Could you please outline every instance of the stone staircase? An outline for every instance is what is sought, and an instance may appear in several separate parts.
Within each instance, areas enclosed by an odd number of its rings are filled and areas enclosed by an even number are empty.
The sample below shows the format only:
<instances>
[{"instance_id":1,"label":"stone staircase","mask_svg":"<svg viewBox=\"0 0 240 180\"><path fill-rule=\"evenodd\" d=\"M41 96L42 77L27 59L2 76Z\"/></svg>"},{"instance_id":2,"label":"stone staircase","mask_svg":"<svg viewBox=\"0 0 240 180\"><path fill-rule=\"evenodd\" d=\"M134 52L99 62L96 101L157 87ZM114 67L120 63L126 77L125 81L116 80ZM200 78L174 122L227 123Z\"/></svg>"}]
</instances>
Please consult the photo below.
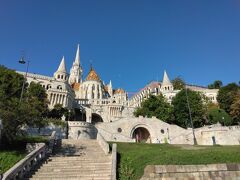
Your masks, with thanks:
<instances>
[{"instance_id":1,"label":"stone staircase","mask_svg":"<svg viewBox=\"0 0 240 180\"><path fill-rule=\"evenodd\" d=\"M77 140L67 139L62 141L61 145L54 155L50 156L46 161L34 170L30 172L32 173L25 179L38 180L70 180L111 180L111 155L106 155L96 140Z\"/></svg>"}]
</instances>

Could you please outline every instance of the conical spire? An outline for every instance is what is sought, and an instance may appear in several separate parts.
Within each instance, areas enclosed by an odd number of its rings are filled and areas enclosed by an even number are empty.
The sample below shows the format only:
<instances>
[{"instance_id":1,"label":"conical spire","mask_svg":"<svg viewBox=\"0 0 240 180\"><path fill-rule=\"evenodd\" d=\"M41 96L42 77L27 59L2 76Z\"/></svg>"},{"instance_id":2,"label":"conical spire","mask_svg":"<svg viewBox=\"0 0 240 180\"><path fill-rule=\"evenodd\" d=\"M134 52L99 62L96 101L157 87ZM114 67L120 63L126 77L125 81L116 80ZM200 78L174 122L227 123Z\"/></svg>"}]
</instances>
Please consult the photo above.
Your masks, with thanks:
<instances>
[{"instance_id":1,"label":"conical spire","mask_svg":"<svg viewBox=\"0 0 240 180\"><path fill-rule=\"evenodd\" d=\"M64 55L59 66L57 72L62 72L67 73L66 69L65 60Z\"/></svg>"},{"instance_id":2,"label":"conical spire","mask_svg":"<svg viewBox=\"0 0 240 180\"><path fill-rule=\"evenodd\" d=\"M171 81L169 80L166 70L164 70L164 74L162 83L163 87L165 85L172 85Z\"/></svg>"},{"instance_id":3,"label":"conical spire","mask_svg":"<svg viewBox=\"0 0 240 180\"><path fill-rule=\"evenodd\" d=\"M78 65L80 65L80 45L78 44L77 50L75 58L75 62L74 63Z\"/></svg>"},{"instance_id":4,"label":"conical spire","mask_svg":"<svg viewBox=\"0 0 240 180\"><path fill-rule=\"evenodd\" d=\"M109 86L110 87L112 88L112 83L110 79Z\"/></svg>"}]
</instances>

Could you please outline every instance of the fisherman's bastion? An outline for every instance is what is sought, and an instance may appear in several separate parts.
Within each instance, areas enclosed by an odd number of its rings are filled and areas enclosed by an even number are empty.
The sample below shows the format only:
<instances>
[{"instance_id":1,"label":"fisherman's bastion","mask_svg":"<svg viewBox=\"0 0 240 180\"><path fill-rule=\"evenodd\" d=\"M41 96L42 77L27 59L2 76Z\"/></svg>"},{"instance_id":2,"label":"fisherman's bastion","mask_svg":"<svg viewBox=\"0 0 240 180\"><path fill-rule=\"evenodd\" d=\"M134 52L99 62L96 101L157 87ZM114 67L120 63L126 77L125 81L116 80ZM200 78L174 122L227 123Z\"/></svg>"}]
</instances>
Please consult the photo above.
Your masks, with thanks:
<instances>
[{"instance_id":1,"label":"fisherman's bastion","mask_svg":"<svg viewBox=\"0 0 240 180\"><path fill-rule=\"evenodd\" d=\"M52 77L33 73L17 72L21 74L26 75L28 83L33 82L41 84L46 90L49 102L49 109L53 108L57 103L68 109L77 111L77 115L74 121L68 121L69 130L68 139L95 139L98 133L107 141L132 142L162 143L179 144L193 144L193 134L191 128L187 129L182 128L176 125L166 123L154 117L150 118L142 117L134 117L133 113L136 108L140 106L142 101L146 99L151 95L157 95L162 94L170 104L172 99L180 90L174 90L166 71L164 71L162 81L153 81L147 85L138 92L129 98L127 92L121 88L113 88L114 82L104 83L95 69L92 65L86 77L84 77L80 59L80 48L78 44L75 58L69 74L67 70L64 57L62 59L58 68ZM206 126L200 128L194 129L197 143L201 145L211 145L215 144L228 145L233 145L240 144L240 130L238 126L225 127L218 124ZM186 88L203 93L212 103L217 103L216 97L218 93L218 89L210 89L203 87L192 85L186 85Z\"/></svg>"}]
</instances>

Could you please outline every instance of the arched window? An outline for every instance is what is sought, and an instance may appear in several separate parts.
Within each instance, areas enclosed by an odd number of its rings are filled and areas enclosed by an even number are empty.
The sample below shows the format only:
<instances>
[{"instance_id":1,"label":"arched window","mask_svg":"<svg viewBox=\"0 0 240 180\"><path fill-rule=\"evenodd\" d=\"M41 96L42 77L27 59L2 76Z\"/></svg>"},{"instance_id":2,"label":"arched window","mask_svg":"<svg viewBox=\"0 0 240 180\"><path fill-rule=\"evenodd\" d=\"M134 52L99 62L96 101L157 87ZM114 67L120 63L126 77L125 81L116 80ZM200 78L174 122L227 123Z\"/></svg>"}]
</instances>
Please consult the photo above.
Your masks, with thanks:
<instances>
[{"instance_id":1,"label":"arched window","mask_svg":"<svg viewBox=\"0 0 240 180\"><path fill-rule=\"evenodd\" d=\"M47 90L51 88L51 85L49 83L46 87Z\"/></svg>"},{"instance_id":2,"label":"arched window","mask_svg":"<svg viewBox=\"0 0 240 180\"><path fill-rule=\"evenodd\" d=\"M57 78L60 79L60 75L58 75Z\"/></svg>"},{"instance_id":3,"label":"arched window","mask_svg":"<svg viewBox=\"0 0 240 180\"><path fill-rule=\"evenodd\" d=\"M58 84L57 89L62 89L62 87L63 86L59 85Z\"/></svg>"}]
</instances>

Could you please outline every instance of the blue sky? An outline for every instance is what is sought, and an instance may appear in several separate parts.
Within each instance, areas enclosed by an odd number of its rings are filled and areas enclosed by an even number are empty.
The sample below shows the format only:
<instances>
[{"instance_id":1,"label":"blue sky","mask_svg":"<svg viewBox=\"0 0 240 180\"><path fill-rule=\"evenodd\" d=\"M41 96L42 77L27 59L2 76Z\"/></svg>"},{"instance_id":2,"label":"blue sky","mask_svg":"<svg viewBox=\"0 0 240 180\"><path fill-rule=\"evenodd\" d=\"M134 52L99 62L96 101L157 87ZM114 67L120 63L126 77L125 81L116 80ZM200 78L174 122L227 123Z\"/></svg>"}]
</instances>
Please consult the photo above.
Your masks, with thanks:
<instances>
[{"instance_id":1,"label":"blue sky","mask_svg":"<svg viewBox=\"0 0 240 180\"><path fill-rule=\"evenodd\" d=\"M26 59L30 61L29 71L51 76L57 68L64 54L68 70L69 70L73 62L77 45L79 42L81 50L81 60L84 70L84 78L88 72L91 62L103 81L107 82L111 79L115 88L122 87L131 92L136 92L150 81L162 79L164 69L166 69L171 79L177 76L181 76L190 84L206 85L218 79L222 80L224 84L232 82L238 82L240 78L240 0L234 0L127 0L73 0L69 1L65 0L0 0L0 63L10 68L18 70L26 70L24 66L17 63L24 49Z\"/></svg>"}]
</instances>

